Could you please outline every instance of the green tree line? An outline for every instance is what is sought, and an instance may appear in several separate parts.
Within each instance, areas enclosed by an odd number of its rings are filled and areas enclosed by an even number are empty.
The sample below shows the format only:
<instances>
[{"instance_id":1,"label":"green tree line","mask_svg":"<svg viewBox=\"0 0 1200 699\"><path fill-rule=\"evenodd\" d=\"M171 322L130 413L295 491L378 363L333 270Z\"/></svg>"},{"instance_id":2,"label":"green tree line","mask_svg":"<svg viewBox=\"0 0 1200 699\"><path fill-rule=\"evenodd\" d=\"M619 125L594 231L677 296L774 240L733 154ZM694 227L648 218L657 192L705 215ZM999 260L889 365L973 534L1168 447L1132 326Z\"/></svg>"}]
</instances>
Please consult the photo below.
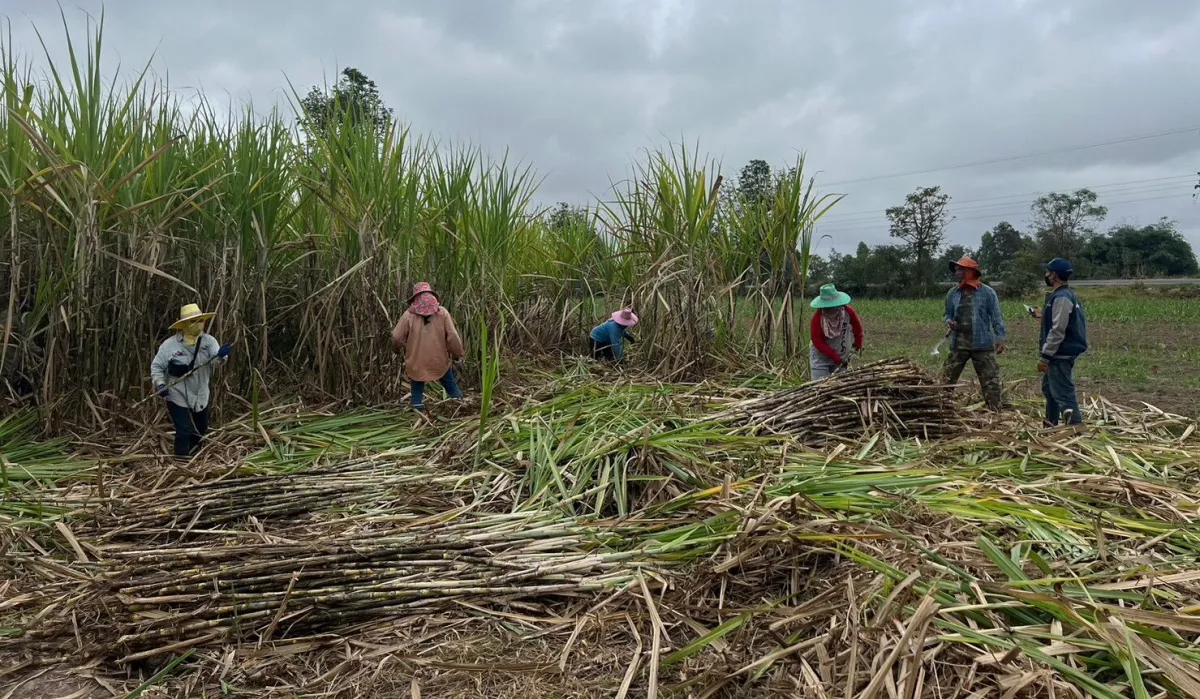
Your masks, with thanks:
<instances>
[{"instance_id":1,"label":"green tree line","mask_svg":"<svg viewBox=\"0 0 1200 699\"><path fill-rule=\"evenodd\" d=\"M904 204L886 210L891 235L902 244L869 246L861 242L853 254L832 253L824 264L824 274L849 291L868 296L919 296L941 291L950 280L949 263L967 254L977 259L988 278L1010 294L1022 294L1038 283L1041 263L1056 257L1071 259L1079 278L1128 279L1196 276L1200 271L1193 249L1172 220L1164 217L1146 226L1124 223L1099 231L1108 213L1096 193L1088 189L1042 195L1032 203L1029 230L1023 231L1003 219L981 235L978 246L946 245L945 228L952 219L949 196L938 187L922 187L907 196Z\"/></svg>"},{"instance_id":2,"label":"green tree line","mask_svg":"<svg viewBox=\"0 0 1200 699\"><path fill-rule=\"evenodd\" d=\"M1041 277L1040 264L1057 256L1072 260L1079 279L1128 279L1196 276L1200 271L1194 251L1173 220L1164 217L1148 225L1122 223L1100 231L1108 212L1092 189L1047 193L1032 202L1028 229L1023 231L1004 219L982 234L977 245L947 244L946 228L953 219L952 197L937 186L923 186L908 194L903 202L883 212L893 244L875 245L859 242L853 253L841 253L828 235L818 242L834 244L827 257L812 253L807 259L806 291L810 296L820 284L830 281L859 296L896 297L940 296L952 278L948 265L967 254L979 261L988 279L1008 294L1023 294L1037 285ZM788 170L773 170L765 160L755 159L743 166L730 186L721 190L719 201L722 214L713 225L721 226L723 221L745 220L745 211L758 207L769 212L781 183L788 181ZM547 214L551 227L587 231L586 236L600 236L599 229L590 223L596 216L586 208L560 203ZM791 266L773 275L771 261L766 254L743 282L748 290L756 283L755 276L773 277L791 284L796 273Z\"/></svg>"}]
</instances>

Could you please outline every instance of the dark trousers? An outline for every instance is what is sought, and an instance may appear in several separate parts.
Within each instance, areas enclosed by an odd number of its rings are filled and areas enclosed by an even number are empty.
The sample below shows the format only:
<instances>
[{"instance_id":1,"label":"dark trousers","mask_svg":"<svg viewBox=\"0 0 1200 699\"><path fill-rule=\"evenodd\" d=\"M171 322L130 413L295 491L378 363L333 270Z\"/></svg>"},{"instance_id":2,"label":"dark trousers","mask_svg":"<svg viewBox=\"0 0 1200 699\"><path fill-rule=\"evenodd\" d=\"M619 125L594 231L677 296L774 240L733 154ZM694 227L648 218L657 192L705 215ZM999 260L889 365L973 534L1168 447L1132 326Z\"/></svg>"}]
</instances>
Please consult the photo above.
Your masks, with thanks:
<instances>
[{"instance_id":1,"label":"dark trousers","mask_svg":"<svg viewBox=\"0 0 1200 699\"><path fill-rule=\"evenodd\" d=\"M615 361L616 359L612 346L608 344L599 344L596 340L589 338L592 358L597 360L606 361Z\"/></svg>"},{"instance_id":2,"label":"dark trousers","mask_svg":"<svg viewBox=\"0 0 1200 699\"><path fill-rule=\"evenodd\" d=\"M439 381L445 389L449 397L457 399L462 397L462 392L458 385L452 367ZM414 409L419 410L423 410L425 382L411 381L411 404Z\"/></svg>"},{"instance_id":3,"label":"dark trousers","mask_svg":"<svg viewBox=\"0 0 1200 699\"><path fill-rule=\"evenodd\" d=\"M1052 426L1058 425L1066 411L1071 411L1067 420L1068 425L1082 425L1082 415L1079 407L1073 373L1075 359L1053 359L1048 362L1048 368L1042 378L1042 391L1046 401L1046 424Z\"/></svg>"},{"instance_id":4,"label":"dark trousers","mask_svg":"<svg viewBox=\"0 0 1200 699\"><path fill-rule=\"evenodd\" d=\"M993 411L999 411L1002 407L1000 373L997 357L994 349L976 350L954 349L948 353L944 368L945 381L949 384L957 383L968 362L972 362L988 408Z\"/></svg>"},{"instance_id":5,"label":"dark trousers","mask_svg":"<svg viewBox=\"0 0 1200 699\"><path fill-rule=\"evenodd\" d=\"M191 456L199 449L203 436L207 433L209 426L209 407L197 412L168 401L167 406L174 428L174 452L176 456L185 457Z\"/></svg>"}]
</instances>

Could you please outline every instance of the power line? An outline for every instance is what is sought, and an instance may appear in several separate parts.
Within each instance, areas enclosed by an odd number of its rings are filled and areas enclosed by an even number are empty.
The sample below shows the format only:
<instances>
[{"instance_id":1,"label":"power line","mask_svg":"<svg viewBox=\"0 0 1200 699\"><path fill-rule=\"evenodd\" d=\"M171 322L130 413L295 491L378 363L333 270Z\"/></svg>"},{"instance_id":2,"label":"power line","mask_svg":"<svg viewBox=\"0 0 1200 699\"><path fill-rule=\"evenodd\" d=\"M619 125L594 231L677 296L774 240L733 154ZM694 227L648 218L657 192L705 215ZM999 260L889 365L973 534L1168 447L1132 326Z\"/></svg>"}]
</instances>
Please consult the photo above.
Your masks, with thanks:
<instances>
[{"instance_id":1,"label":"power line","mask_svg":"<svg viewBox=\"0 0 1200 699\"><path fill-rule=\"evenodd\" d=\"M818 224L817 230L823 235L828 234L860 233L866 231L886 229L886 224L855 224L850 226L828 229L824 229ZM1028 212L1028 209L1003 212L989 213L955 218L954 221L967 221L988 219L993 220L1003 220L1007 218L1015 217ZM1116 206L1153 201L1191 197L1191 194L1173 194L1168 195L1110 202L1107 206Z\"/></svg>"},{"instance_id":2,"label":"power line","mask_svg":"<svg viewBox=\"0 0 1200 699\"><path fill-rule=\"evenodd\" d=\"M877 230L886 226L886 224L871 224L865 225L857 223L844 227L835 227L831 229L823 228L818 221L815 231L820 235L831 234L853 233L873 230ZM1162 196L1114 201L1104 205L1107 207L1161 200L1191 197L1191 193L1181 193ZM965 221L987 219L1003 219L1009 217L1014 217L1028 212L1028 209L964 217L956 217L953 221Z\"/></svg>"},{"instance_id":3,"label":"power line","mask_svg":"<svg viewBox=\"0 0 1200 699\"><path fill-rule=\"evenodd\" d=\"M969 213L981 213L989 211L1007 211L1018 205L1024 205L1027 209L1033 205L1033 201L1022 196L1008 198L1010 201L996 201L989 203L979 203L967 206L954 206L952 201L949 211L951 217ZM1120 197L1168 192L1192 192L1192 182L1180 182L1168 185L1146 185L1103 192L1101 193L1111 197ZM886 219L886 212L881 211L870 214L863 214L850 218L838 218L822 217L821 222L836 226L874 223Z\"/></svg>"},{"instance_id":4,"label":"power line","mask_svg":"<svg viewBox=\"0 0 1200 699\"><path fill-rule=\"evenodd\" d=\"M962 207L956 207L952 205L949 209L949 215L956 217L970 213L982 213L990 211L1010 211L1016 206L1024 206L1027 212L1032 205L1031 201L1024 199L1019 200L985 203ZM1171 192L1183 193L1184 188L1182 183L1170 186L1152 186L1134 187L1118 191L1104 192L1108 195L1120 197ZM879 213L846 219L830 219L822 217L821 222L833 226L868 224L886 220L886 213ZM1192 186L1188 185L1186 189L1190 192Z\"/></svg>"},{"instance_id":5,"label":"power line","mask_svg":"<svg viewBox=\"0 0 1200 699\"><path fill-rule=\"evenodd\" d=\"M898 178L966 168L997 163L1014 161L1050 155L1134 142L1193 132L1200 132L1200 127L1192 127L1139 135L1099 142L1069 146L1011 156L1000 157L908 172L889 174L856 179L845 180L824 184L823 187L828 187Z\"/></svg>"},{"instance_id":6,"label":"power line","mask_svg":"<svg viewBox=\"0 0 1200 699\"><path fill-rule=\"evenodd\" d=\"M1023 199L1034 198L1051 194L1067 194L1081 189L1100 190L1117 187L1121 188L1134 185L1172 181L1190 184L1194 182L1197 176L1193 172L1183 175L1127 181L1077 187L1071 187L1054 190L1030 192L1019 194L1002 195L962 200L952 199L951 206L957 207L963 204L1010 199ZM869 215L876 216L886 214L886 209L862 209L854 211L838 211L822 218L824 221Z\"/></svg>"}]
</instances>

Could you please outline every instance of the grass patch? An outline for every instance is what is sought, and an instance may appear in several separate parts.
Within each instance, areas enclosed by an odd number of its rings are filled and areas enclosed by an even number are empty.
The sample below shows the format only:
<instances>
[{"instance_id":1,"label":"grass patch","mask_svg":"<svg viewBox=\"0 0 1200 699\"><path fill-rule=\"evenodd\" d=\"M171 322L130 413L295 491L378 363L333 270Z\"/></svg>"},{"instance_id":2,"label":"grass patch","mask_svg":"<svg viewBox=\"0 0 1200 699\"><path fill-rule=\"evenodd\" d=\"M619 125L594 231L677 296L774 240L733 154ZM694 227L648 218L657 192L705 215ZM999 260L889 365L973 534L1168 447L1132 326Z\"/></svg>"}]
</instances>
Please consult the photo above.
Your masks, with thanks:
<instances>
[{"instance_id":1,"label":"grass patch","mask_svg":"<svg viewBox=\"0 0 1200 699\"><path fill-rule=\"evenodd\" d=\"M1089 320L1089 352L1077 362L1076 377L1087 392L1163 403L1159 407L1194 415L1200 406L1186 396L1200 387L1200 320L1200 305L1192 301L1140 296L1135 291L1085 288L1078 292ZM939 370L943 359L930 356L930 351L945 332L942 323L943 303L935 300L863 300L853 304L864 321L868 357L901 355L933 370ZM1000 357L1003 381L1027 381L1026 392L1041 390L1036 370L1040 325L1025 313L1023 304L1039 305L1037 298L1029 301L1004 301L1002 305L1009 336L1007 353Z\"/></svg>"}]
</instances>

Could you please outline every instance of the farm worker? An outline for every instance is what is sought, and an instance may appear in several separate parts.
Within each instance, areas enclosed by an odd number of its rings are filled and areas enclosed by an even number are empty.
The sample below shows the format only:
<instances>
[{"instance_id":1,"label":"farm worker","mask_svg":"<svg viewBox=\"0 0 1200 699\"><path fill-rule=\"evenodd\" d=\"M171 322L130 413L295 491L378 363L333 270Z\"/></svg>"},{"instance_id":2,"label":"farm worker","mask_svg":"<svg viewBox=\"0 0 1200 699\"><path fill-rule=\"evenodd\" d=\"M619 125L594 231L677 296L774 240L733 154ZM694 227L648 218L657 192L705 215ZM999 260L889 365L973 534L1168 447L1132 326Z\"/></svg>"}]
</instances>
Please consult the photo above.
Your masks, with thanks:
<instances>
[{"instance_id":1,"label":"farm worker","mask_svg":"<svg viewBox=\"0 0 1200 699\"><path fill-rule=\"evenodd\" d=\"M811 320L810 333L812 344L810 350L810 367L813 380L823 379L840 370L847 368L853 351L861 351L864 339L863 329L858 316L850 304L851 300L849 295L836 289L834 283L821 286L819 295L809 305L816 310Z\"/></svg>"},{"instance_id":2,"label":"farm worker","mask_svg":"<svg viewBox=\"0 0 1200 699\"><path fill-rule=\"evenodd\" d=\"M230 345L219 345L216 339L204 332L205 322L216 314L202 312L198 304L187 304L181 307L179 319L169 327L176 333L162 342L150 366L151 376L159 396L165 399L174 428L174 456L186 458L196 453L209 427L210 392L209 385L212 371L225 363L230 352Z\"/></svg>"},{"instance_id":3,"label":"farm worker","mask_svg":"<svg viewBox=\"0 0 1200 699\"><path fill-rule=\"evenodd\" d=\"M415 411L424 411L424 390L426 382L439 381L450 398L458 399L462 397L451 363L461 363L465 355L463 344L450 314L440 303L440 299L428 283L421 282L414 285L408 306L392 332L394 352L405 354L405 370L411 384L411 405Z\"/></svg>"},{"instance_id":4,"label":"farm worker","mask_svg":"<svg viewBox=\"0 0 1200 699\"><path fill-rule=\"evenodd\" d=\"M1069 425L1082 425L1082 415L1079 407L1073 375L1076 359L1087 351L1087 325L1084 309L1067 283L1074 270L1066 259L1056 258L1044 266L1046 286L1052 287L1044 306L1036 315L1041 321L1039 371L1042 375L1042 391L1046 401L1046 426L1056 426L1063 420Z\"/></svg>"},{"instance_id":5,"label":"farm worker","mask_svg":"<svg viewBox=\"0 0 1200 699\"><path fill-rule=\"evenodd\" d=\"M991 287L981 282L980 266L970 257L965 256L956 262L949 265L958 282L946 296L944 319L950 338L950 347L944 367L944 380L950 384L957 383L968 361L972 362L989 410L1000 412L1002 406L1000 373L997 356L1006 350L1006 331L997 294Z\"/></svg>"},{"instance_id":6,"label":"farm worker","mask_svg":"<svg viewBox=\"0 0 1200 699\"><path fill-rule=\"evenodd\" d=\"M606 361L617 361L623 358L623 342L627 340L631 343L636 342L636 338L629 332L629 328L635 326L639 321L638 316L628 307L612 313L609 319L592 329L589 335L591 354L594 359Z\"/></svg>"}]
</instances>

